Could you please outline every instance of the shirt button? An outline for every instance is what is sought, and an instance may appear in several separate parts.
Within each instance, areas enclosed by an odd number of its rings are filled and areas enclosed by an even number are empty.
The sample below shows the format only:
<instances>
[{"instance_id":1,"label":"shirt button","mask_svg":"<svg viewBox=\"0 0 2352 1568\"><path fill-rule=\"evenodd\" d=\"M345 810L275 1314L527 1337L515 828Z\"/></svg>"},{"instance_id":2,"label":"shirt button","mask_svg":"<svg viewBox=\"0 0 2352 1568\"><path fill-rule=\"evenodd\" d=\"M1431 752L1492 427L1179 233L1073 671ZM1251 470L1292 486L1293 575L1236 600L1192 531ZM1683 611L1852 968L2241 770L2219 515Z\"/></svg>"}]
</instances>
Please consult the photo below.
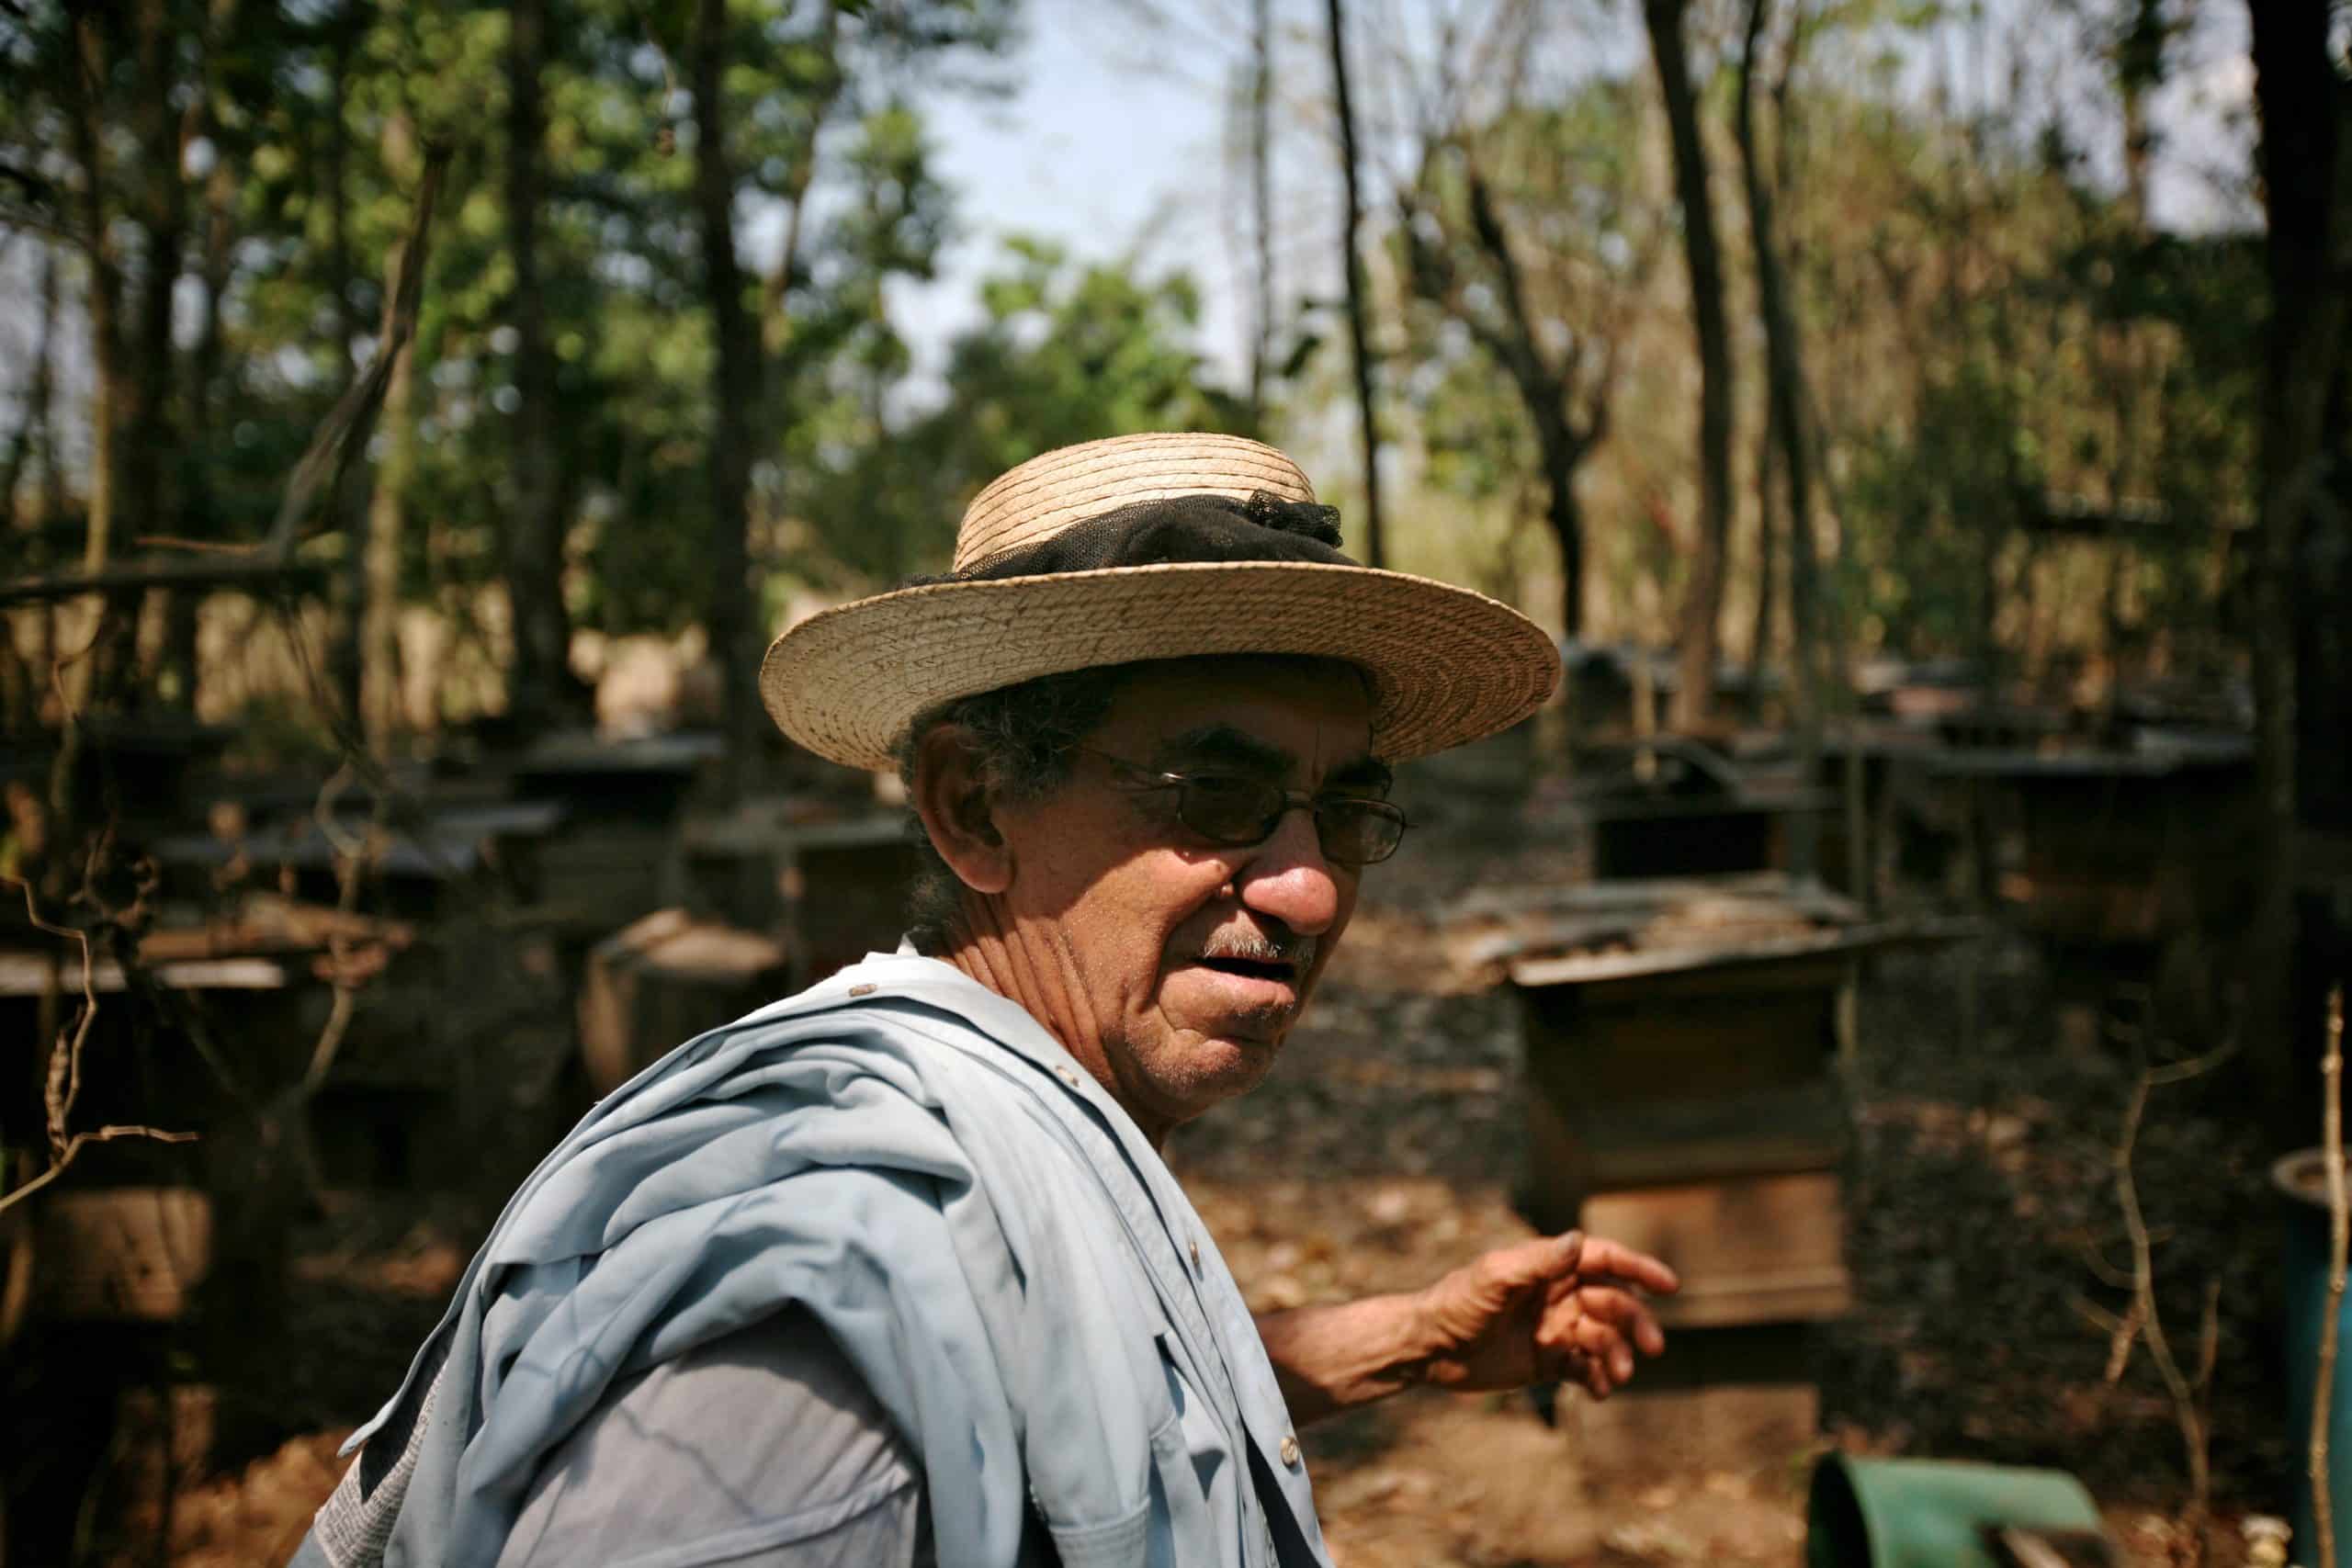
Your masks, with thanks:
<instances>
[{"instance_id":1,"label":"shirt button","mask_svg":"<svg viewBox=\"0 0 2352 1568\"><path fill-rule=\"evenodd\" d=\"M1070 1089L1077 1091L1080 1087L1080 1080L1076 1071L1069 1066L1058 1066L1056 1070L1060 1078Z\"/></svg>"},{"instance_id":2,"label":"shirt button","mask_svg":"<svg viewBox=\"0 0 2352 1568\"><path fill-rule=\"evenodd\" d=\"M877 987L875 984L862 983L853 986L848 992L848 996L853 998L862 998L875 993Z\"/></svg>"},{"instance_id":3,"label":"shirt button","mask_svg":"<svg viewBox=\"0 0 2352 1568\"><path fill-rule=\"evenodd\" d=\"M1191 1262L1194 1272L1199 1273L1201 1267L1199 1244L1196 1237L1191 1239L1188 1244Z\"/></svg>"},{"instance_id":4,"label":"shirt button","mask_svg":"<svg viewBox=\"0 0 2352 1568\"><path fill-rule=\"evenodd\" d=\"M1297 1464L1300 1453L1300 1447L1295 1434L1286 1433L1280 1446L1280 1456L1283 1463L1286 1466L1294 1466Z\"/></svg>"}]
</instances>

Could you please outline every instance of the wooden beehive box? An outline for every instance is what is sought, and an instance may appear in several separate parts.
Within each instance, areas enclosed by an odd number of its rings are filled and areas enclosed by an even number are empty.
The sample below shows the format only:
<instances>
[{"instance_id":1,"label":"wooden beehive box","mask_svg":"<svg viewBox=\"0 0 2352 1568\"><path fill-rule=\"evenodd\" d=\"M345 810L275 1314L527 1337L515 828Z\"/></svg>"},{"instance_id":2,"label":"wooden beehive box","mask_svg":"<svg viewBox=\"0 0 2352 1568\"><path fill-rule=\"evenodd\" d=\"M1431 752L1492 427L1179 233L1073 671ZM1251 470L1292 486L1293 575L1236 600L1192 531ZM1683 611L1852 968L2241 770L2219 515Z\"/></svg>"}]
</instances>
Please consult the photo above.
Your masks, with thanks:
<instances>
[{"instance_id":1,"label":"wooden beehive box","mask_svg":"<svg viewBox=\"0 0 2352 1568\"><path fill-rule=\"evenodd\" d=\"M1518 1199L1531 1221L1548 1231L1577 1225L1664 1258L1682 1276L1683 1291L1655 1304L1674 1337L1673 1372L1635 1384L1641 1397L1579 1411L1575 1422L1592 1461L1667 1442L1694 1456L1751 1454L1760 1433L1799 1443L1810 1436L1819 1407L1805 1325L1843 1314L1852 1303L1839 1173L1849 1126L1838 1061L1848 1042L1857 964L1863 953L1914 933L1867 919L1858 906L1815 885L1768 873L1736 877L1598 884L1476 899L1456 958L1501 964L1521 1006L1526 1066L1527 1159Z\"/></svg>"},{"instance_id":2,"label":"wooden beehive box","mask_svg":"<svg viewBox=\"0 0 2352 1568\"><path fill-rule=\"evenodd\" d=\"M688 819L682 841L689 908L737 926L775 933L789 951L792 988L804 987L873 952L895 950L904 929L908 890L917 862L905 816L869 808L844 815L835 803L784 797L747 803L722 816Z\"/></svg>"},{"instance_id":3,"label":"wooden beehive box","mask_svg":"<svg viewBox=\"0 0 2352 1568\"><path fill-rule=\"evenodd\" d=\"M43 1196L35 1218L34 1278L37 1305L48 1315L67 1320L170 1322L185 1314L211 1261L212 1212L210 1197L191 1188L137 1187L55 1191Z\"/></svg>"},{"instance_id":4,"label":"wooden beehive box","mask_svg":"<svg viewBox=\"0 0 2352 1568\"><path fill-rule=\"evenodd\" d=\"M673 865L687 799L699 776L721 753L715 736L687 733L620 739L577 736L549 738L514 761L511 786L521 797L561 803L564 825L536 851L536 897L568 936L591 938L660 905L675 901Z\"/></svg>"},{"instance_id":5,"label":"wooden beehive box","mask_svg":"<svg viewBox=\"0 0 2352 1568\"><path fill-rule=\"evenodd\" d=\"M1798 776L1793 768L1770 769L1732 760L1715 746L1685 736L1659 736L1645 740L1591 747L1579 753L1576 808L1589 840L1592 874L1598 880L1690 878L1792 870L1796 834L1810 832L1816 863L1833 884L1843 886L1842 867L1823 863L1842 853L1838 793Z\"/></svg>"},{"instance_id":6,"label":"wooden beehive box","mask_svg":"<svg viewBox=\"0 0 2352 1568\"><path fill-rule=\"evenodd\" d=\"M648 915L597 945L589 959L577 1007L581 1049L591 1084L599 1095L610 1092L677 1045L787 993L784 946L770 937L696 918L675 908Z\"/></svg>"},{"instance_id":7,"label":"wooden beehive box","mask_svg":"<svg viewBox=\"0 0 2352 1568\"><path fill-rule=\"evenodd\" d=\"M1527 1157L1519 1199L1532 1221L1552 1230L1580 1224L1657 1251L1684 1274L1687 1291L1664 1314L1689 1325L1782 1322L1836 1315L1847 1303L1837 1172L1848 1124L1837 1061L1849 1042L1857 962L1872 949L1950 933L1867 919L1858 905L1816 885L1765 872L1743 876L1483 890L1449 911L1449 942L1455 965L1506 976L1521 1005L1527 1074Z\"/></svg>"},{"instance_id":8,"label":"wooden beehive box","mask_svg":"<svg viewBox=\"0 0 2352 1568\"><path fill-rule=\"evenodd\" d=\"M2078 744L1951 750L1930 759L1927 770L1933 784L1958 797L1984 863L1983 883L2026 931L2047 942L2080 948L2154 948L2186 933L2227 931L2239 927L2251 911L2255 806L2250 747L2242 736L2150 734L2131 748L2093 748Z\"/></svg>"},{"instance_id":9,"label":"wooden beehive box","mask_svg":"<svg viewBox=\"0 0 2352 1568\"><path fill-rule=\"evenodd\" d=\"M1713 1325L1833 1317L1849 1304L1837 1167L1846 1142L1845 1103L1834 1070L1855 955L1870 942L1868 932L1847 930L1756 938L1737 946L1557 956L1513 963L1510 978L1521 1002L1528 1071L1529 1158L1521 1201L1533 1222L1551 1230L1579 1224L1662 1256L1685 1276L1685 1293L1662 1306L1668 1322Z\"/></svg>"}]
</instances>

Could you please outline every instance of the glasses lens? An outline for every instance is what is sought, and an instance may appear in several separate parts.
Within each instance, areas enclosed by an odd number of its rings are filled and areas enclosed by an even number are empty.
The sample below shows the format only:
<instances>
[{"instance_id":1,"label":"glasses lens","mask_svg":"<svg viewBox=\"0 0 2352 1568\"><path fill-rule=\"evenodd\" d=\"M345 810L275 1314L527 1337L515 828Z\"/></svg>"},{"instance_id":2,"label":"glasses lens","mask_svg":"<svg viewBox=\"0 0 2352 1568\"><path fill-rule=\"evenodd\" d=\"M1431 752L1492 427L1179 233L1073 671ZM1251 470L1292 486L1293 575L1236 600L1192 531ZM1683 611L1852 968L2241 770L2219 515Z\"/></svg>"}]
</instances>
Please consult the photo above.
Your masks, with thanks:
<instances>
[{"instance_id":1,"label":"glasses lens","mask_svg":"<svg viewBox=\"0 0 2352 1568\"><path fill-rule=\"evenodd\" d=\"M1334 862L1353 865L1371 864L1388 858L1396 850L1406 825L1401 810L1388 803L1365 800L1338 799L1320 802L1315 810L1319 840L1325 855Z\"/></svg>"},{"instance_id":2,"label":"glasses lens","mask_svg":"<svg viewBox=\"0 0 2352 1568\"><path fill-rule=\"evenodd\" d=\"M1231 844L1253 843L1266 838L1284 804L1281 790L1239 777L1193 777L1186 782L1180 799L1180 818L1187 827L1215 841Z\"/></svg>"}]
</instances>

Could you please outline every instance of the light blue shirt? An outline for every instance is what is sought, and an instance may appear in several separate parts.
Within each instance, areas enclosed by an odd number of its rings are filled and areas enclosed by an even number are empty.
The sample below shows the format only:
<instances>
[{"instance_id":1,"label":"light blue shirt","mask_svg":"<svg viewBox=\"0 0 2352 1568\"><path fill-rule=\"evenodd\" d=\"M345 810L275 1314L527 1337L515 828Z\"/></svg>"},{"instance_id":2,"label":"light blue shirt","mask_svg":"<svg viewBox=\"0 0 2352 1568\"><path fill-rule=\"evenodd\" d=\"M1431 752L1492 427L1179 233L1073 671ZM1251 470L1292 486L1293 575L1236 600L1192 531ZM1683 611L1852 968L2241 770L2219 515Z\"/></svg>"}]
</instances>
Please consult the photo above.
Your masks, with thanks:
<instances>
[{"instance_id":1,"label":"light blue shirt","mask_svg":"<svg viewBox=\"0 0 2352 1568\"><path fill-rule=\"evenodd\" d=\"M937 1551L918 1461L910 1446L820 1325L797 1306L618 1382L539 1468L495 1568L937 1568ZM1014 1568L1057 1568L1042 1524L1034 1521Z\"/></svg>"},{"instance_id":2,"label":"light blue shirt","mask_svg":"<svg viewBox=\"0 0 2352 1568\"><path fill-rule=\"evenodd\" d=\"M806 992L688 1043L599 1105L522 1187L462 1280L451 1309L392 1401L353 1441L368 1444L296 1555L301 1568L495 1562L543 1466L616 1384L797 1305L822 1325L919 1460L940 1562L1002 1567L1017 1561L1033 1507L1061 1562L1267 1567L1328 1563L1303 1463L1263 1345L1204 1225L1136 1126L1029 1014L941 962L877 954Z\"/></svg>"}]
</instances>

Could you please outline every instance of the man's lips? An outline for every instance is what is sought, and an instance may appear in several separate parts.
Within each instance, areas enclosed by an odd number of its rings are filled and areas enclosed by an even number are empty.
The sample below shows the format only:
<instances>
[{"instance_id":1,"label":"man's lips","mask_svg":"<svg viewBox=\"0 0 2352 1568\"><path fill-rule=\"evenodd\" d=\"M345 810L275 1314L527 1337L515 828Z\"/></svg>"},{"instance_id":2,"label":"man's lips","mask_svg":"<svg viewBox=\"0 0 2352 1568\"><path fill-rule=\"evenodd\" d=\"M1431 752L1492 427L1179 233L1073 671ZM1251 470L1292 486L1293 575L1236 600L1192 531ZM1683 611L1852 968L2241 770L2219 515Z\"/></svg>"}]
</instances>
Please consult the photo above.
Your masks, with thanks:
<instances>
[{"instance_id":1,"label":"man's lips","mask_svg":"<svg viewBox=\"0 0 2352 1568\"><path fill-rule=\"evenodd\" d=\"M1289 961L1204 955L1192 961L1195 965L1235 976L1295 984L1298 974L1298 966Z\"/></svg>"},{"instance_id":2,"label":"man's lips","mask_svg":"<svg viewBox=\"0 0 2352 1568\"><path fill-rule=\"evenodd\" d=\"M1298 1006L1306 964L1293 957L1269 954L1263 949L1247 955L1229 952L1197 954L1179 966L1210 984L1235 1006L1247 1010L1278 1009L1286 1011Z\"/></svg>"},{"instance_id":3,"label":"man's lips","mask_svg":"<svg viewBox=\"0 0 2352 1568\"><path fill-rule=\"evenodd\" d=\"M1247 928L1221 930L1205 940L1202 948L1186 961L1244 977L1286 980L1294 983L1311 967L1316 953L1316 939L1296 934L1280 938Z\"/></svg>"}]
</instances>

